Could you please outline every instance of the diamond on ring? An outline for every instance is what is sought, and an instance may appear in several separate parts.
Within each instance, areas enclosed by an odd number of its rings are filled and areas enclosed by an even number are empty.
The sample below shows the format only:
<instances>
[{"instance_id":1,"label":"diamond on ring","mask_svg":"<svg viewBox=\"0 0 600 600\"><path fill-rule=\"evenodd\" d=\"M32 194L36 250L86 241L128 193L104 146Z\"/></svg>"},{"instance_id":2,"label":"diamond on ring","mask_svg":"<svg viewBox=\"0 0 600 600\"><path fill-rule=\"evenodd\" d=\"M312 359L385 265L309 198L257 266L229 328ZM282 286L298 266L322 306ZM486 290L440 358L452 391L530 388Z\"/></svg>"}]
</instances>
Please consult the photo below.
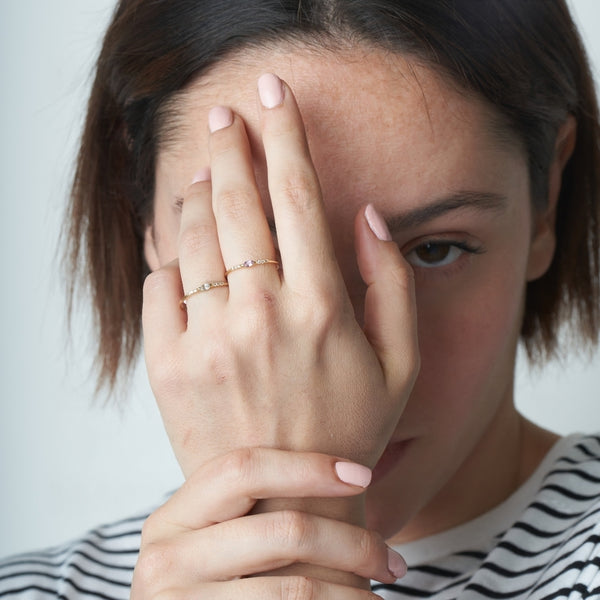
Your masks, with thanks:
<instances>
[{"instance_id":1,"label":"diamond on ring","mask_svg":"<svg viewBox=\"0 0 600 600\"><path fill-rule=\"evenodd\" d=\"M213 282L207 282L202 284L196 288L186 293L180 302L181 309L187 306L187 300L192 296L198 293L206 292L211 290L215 288L224 287L229 285L227 281L215 281Z\"/></svg>"}]
</instances>

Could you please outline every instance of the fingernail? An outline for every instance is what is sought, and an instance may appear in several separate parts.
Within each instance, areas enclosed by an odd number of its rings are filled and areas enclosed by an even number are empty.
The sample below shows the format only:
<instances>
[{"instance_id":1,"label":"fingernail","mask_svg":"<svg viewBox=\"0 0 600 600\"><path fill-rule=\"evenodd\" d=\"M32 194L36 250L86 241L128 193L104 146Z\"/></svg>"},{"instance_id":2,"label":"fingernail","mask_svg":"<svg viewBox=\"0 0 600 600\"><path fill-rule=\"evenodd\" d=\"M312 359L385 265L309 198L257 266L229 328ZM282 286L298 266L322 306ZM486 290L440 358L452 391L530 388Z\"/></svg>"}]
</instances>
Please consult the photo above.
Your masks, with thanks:
<instances>
[{"instance_id":1,"label":"fingernail","mask_svg":"<svg viewBox=\"0 0 600 600\"><path fill-rule=\"evenodd\" d=\"M261 102L264 107L270 109L282 104L284 95L284 90L282 82L278 76L268 73L261 76L258 81L258 89Z\"/></svg>"},{"instance_id":2,"label":"fingernail","mask_svg":"<svg viewBox=\"0 0 600 600\"><path fill-rule=\"evenodd\" d=\"M372 475L371 470L364 466L355 463L343 462L339 462L335 464L335 469L340 480L348 484L365 488L370 484Z\"/></svg>"},{"instance_id":3,"label":"fingernail","mask_svg":"<svg viewBox=\"0 0 600 600\"><path fill-rule=\"evenodd\" d=\"M210 167L202 167L194 176L191 185L197 183L206 181L210 181L211 177L211 171Z\"/></svg>"},{"instance_id":4,"label":"fingernail","mask_svg":"<svg viewBox=\"0 0 600 600\"><path fill-rule=\"evenodd\" d=\"M365 208L365 216L370 228L377 238L383 241L391 241L392 238L386 223L379 213L371 203Z\"/></svg>"},{"instance_id":5,"label":"fingernail","mask_svg":"<svg viewBox=\"0 0 600 600\"><path fill-rule=\"evenodd\" d=\"M233 122L233 112L227 107L219 106L211 109L208 116L209 124L209 130L213 132L229 127Z\"/></svg>"},{"instance_id":6,"label":"fingernail","mask_svg":"<svg viewBox=\"0 0 600 600\"><path fill-rule=\"evenodd\" d=\"M407 566L405 561L402 556L390 548L388 548L388 568L392 575L397 578L401 578L405 576L407 571Z\"/></svg>"}]
</instances>

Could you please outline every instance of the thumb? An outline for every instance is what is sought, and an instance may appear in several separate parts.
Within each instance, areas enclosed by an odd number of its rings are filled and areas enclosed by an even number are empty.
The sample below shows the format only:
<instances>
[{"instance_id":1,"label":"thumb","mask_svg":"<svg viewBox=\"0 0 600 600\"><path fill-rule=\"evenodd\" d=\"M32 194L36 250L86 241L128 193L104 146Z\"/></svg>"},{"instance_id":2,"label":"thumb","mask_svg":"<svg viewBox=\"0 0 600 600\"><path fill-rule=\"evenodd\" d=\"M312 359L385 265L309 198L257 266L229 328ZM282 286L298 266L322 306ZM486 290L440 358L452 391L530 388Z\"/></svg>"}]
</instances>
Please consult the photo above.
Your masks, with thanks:
<instances>
[{"instance_id":1,"label":"thumb","mask_svg":"<svg viewBox=\"0 0 600 600\"><path fill-rule=\"evenodd\" d=\"M388 227L383 219L372 204L368 204L359 211L355 220L355 234L358 265L363 280L367 286L364 313L364 332L380 360L390 391L402 394L407 383L407 378L412 380L418 371L419 361L416 306L413 271L402 255L397 245L392 240Z\"/></svg>"}]
</instances>

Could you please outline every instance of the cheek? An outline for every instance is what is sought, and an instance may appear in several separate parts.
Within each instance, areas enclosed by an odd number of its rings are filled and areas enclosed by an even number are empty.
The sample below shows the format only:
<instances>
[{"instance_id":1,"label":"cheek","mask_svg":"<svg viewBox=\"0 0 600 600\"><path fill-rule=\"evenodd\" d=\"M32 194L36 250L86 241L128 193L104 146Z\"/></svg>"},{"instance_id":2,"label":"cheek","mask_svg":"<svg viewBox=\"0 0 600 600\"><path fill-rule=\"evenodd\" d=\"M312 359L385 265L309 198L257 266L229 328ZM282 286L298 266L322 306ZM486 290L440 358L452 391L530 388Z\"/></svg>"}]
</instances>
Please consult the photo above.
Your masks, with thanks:
<instances>
[{"instance_id":1,"label":"cheek","mask_svg":"<svg viewBox=\"0 0 600 600\"><path fill-rule=\"evenodd\" d=\"M419 413L419 421L451 420L456 424L484 418L494 410L512 388L512 381L515 347L519 336L522 314L522 295L519 290L524 290L524 275L511 272L502 276L502 271L492 269L483 283L470 286L459 286L445 293L426 291L418 293L419 334L422 368L410 401Z\"/></svg>"}]
</instances>

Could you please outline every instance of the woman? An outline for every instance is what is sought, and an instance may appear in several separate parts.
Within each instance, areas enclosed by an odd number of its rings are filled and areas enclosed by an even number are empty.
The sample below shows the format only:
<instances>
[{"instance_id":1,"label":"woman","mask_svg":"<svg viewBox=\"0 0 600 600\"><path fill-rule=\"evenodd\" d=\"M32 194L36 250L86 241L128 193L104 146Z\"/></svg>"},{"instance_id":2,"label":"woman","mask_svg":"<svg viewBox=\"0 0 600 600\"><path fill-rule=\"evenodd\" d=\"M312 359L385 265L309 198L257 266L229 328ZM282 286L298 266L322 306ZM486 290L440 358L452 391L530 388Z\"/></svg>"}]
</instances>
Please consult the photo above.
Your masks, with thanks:
<instances>
[{"instance_id":1,"label":"woman","mask_svg":"<svg viewBox=\"0 0 600 600\"><path fill-rule=\"evenodd\" d=\"M532 357L545 358L556 350L558 325L572 317L586 341L598 340L598 110L586 59L563 2L332 2L266 3L121 2L107 34L93 90L73 194L71 248L74 268L83 254L94 286L105 381L114 385L119 365L133 358L139 338L142 280L146 274L143 315L146 358L150 380L187 483L147 520L140 543L135 527L101 530L60 556L61 574L8 575L4 588L121 595L128 593L127 571L137 560L131 596L290 597L369 597L364 579L380 581L373 589L390 597L590 597L600 593L598 532L600 447L596 437L561 440L522 418L514 408L512 393L516 345L522 338ZM405 565L395 549L400 549L412 568L404 579Z\"/></svg>"}]
</instances>

